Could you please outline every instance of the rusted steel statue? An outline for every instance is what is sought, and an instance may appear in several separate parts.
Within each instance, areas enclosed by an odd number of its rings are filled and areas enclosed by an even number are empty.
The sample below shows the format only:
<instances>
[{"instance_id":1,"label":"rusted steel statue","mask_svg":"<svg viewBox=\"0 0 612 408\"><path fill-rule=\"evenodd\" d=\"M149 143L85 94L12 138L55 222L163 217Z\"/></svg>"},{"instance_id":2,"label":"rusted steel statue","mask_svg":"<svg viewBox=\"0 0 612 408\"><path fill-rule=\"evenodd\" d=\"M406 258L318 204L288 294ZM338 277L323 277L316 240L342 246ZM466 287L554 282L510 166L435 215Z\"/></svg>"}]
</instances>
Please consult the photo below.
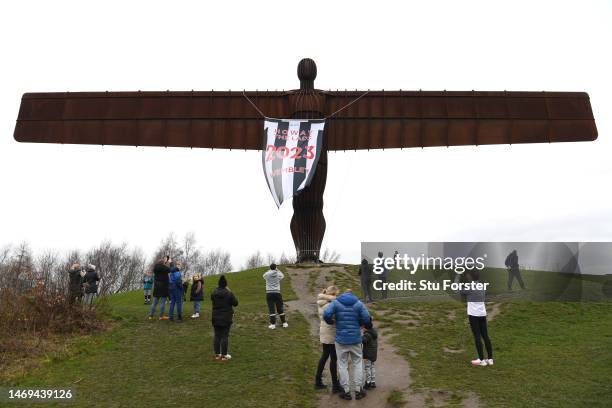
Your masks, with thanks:
<instances>
[{"instance_id":1,"label":"rusted steel statue","mask_svg":"<svg viewBox=\"0 0 612 408\"><path fill-rule=\"evenodd\" d=\"M19 142L144 146L198 147L203 148L261 150L263 146L263 116L277 118L326 118L323 148L312 183L293 199L294 214L290 224L299 262L317 262L325 230L325 219L323 215L323 193L326 185L328 151L443 146L591 141L598 137L588 94L577 92L531 92L361 91L327 91L315 89L316 65L312 59L304 59L298 65L299 89L288 91L93 92L27 93L23 95L14 137Z\"/></svg>"}]
</instances>

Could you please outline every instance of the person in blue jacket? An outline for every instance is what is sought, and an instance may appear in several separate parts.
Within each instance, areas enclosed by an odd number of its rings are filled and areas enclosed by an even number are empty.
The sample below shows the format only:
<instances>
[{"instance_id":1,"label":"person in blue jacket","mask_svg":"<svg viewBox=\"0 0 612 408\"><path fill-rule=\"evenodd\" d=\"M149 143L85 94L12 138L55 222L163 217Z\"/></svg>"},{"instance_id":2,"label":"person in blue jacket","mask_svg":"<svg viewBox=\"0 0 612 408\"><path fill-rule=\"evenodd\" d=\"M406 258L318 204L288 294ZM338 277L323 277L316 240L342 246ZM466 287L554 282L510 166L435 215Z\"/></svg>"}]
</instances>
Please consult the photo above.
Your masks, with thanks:
<instances>
[{"instance_id":1,"label":"person in blue jacket","mask_svg":"<svg viewBox=\"0 0 612 408\"><path fill-rule=\"evenodd\" d=\"M340 384L344 391L339 397L346 400L351 400L349 381L348 362L349 358L351 359L353 372L353 383L355 390L355 398L360 399L365 398L366 394L362 386L362 342L361 327L363 326L367 328L371 327L371 317L365 305L353 294L350 288L345 293L339 296L324 310L323 319L329 324L335 324L336 328L335 346L338 362L338 371L340 378Z\"/></svg>"},{"instance_id":2,"label":"person in blue jacket","mask_svg":"<svg viewBox=\"0 0 612 408\"><path fill-rule=\"evenodd\" d=\"M182 322L182 314L183 292L183 288L182 275L180 269L180 265L176 264L172 264L170 268L169 279L169 289L170 299L169 320L174 322L174 308L176 304L177 310L177 322Z\"/></svg>"}]
</instances>

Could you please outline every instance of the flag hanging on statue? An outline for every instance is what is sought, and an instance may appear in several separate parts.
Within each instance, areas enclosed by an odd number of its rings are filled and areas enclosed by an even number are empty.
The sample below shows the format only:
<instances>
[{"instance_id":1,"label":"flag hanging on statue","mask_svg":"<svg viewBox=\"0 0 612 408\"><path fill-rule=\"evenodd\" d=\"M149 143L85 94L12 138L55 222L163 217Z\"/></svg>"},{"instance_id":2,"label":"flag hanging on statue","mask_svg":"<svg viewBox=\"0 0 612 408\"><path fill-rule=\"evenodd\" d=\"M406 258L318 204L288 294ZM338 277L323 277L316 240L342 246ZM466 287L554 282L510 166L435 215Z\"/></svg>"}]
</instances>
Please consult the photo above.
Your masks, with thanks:
<instances>
[{"instance_id":1,"label":"flag hanging on statue","mask_svg":"<svg viewBox=\"0 0 612 408\"><path fill-rule=\"evenodd\" d=\"M262 158L264 174L273 197L278 208L286 200L296 195L310 184L316 169L323 143L324 119L278 119L266 118L264 124L264 148L262 152Z\"/></svg>"}]
</instances>

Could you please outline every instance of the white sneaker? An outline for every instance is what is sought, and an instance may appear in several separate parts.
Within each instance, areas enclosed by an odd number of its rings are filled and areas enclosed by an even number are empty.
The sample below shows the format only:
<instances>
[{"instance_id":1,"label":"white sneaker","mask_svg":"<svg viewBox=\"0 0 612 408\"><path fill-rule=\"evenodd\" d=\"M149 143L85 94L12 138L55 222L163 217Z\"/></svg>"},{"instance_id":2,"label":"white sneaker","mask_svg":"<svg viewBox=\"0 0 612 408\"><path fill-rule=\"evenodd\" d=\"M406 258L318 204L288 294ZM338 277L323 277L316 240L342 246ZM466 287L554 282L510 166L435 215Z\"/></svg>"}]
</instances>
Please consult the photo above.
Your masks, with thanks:
<instances>
[{"instance_id":1,"label":"white sneaker","mask_svg":"<svg viewBox=\"0 0 612 408\"><path fill-rule=\"evenodd\" d=\"M195 319L197 317L196 314L194 314L190 317L193 319Z\"/></svg>"},{"instance_id":2,"label":"white sneaker","mask_svg":"<svg viewBox=\"0 0 612 408\"><path fill-rule=\"evenodd\" d=\"M284 328L287 328L288 327L288 323L286 322L282 324L283 329Z\"/></svg>"},{"instance_id":3,"label":"white sneaker","mask_svg":"<svg viewBox=\"0 0 612 408\"><path fill-rule=\"evenodd\" d=\"M484 360L476 359L474 360L472 360L471 363L474 366L487 366L487 361L483 359Z\"/></svg>"},{"instance_id":4,"label":"white sneaker","mask_svg":"<svg viewBox=\"0 0 612 408\"><path fill-rule=\"evenodd\" d=\"M487 364L488 365L494 365L494 360L492 359L488 359L486 360Z\"/></svg>"},{"instance_id":5,"label":"white sneaker","mask_svg":"<svg viewBox=\"0 0 612 408\"><path fill-rule=\"evenodd\" d=\"M270 324L268 327L268 328L273 330L274 328L275 330L276 326L275 324Z\"/></svg>"},{"instance_id":6,"label":"white sneaker","mask_svg":"<svg viewBox=\"0 0 612 408\"><path fill-rule=\"evenodd\" d=\"M223 359L221 360L229 360L233 357L231 355L227 354L221 358Z\"/></svg>"}]
</instances>

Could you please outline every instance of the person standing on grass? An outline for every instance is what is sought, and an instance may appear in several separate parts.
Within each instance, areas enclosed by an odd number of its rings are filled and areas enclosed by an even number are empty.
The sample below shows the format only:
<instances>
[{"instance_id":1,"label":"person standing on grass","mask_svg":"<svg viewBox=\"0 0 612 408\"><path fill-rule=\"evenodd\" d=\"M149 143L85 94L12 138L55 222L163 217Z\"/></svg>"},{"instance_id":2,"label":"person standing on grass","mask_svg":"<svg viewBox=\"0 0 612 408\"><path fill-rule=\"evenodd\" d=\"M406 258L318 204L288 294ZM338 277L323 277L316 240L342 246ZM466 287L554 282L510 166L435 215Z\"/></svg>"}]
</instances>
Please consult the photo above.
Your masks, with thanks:
<instances>
[{"instance_id":1,"label":"person standing on grass","mask_svg":"<svg viewBox=\"0 0 612 408\"><path fill-rule=\"evenodd\" d=\"M167 257L158 260L153 269L154 276L153 297L153 301L149 315L149 320L153 320L157 307L158 303L161 303L160 308L160 320L165 320L168 318L164 314L165 310L166 300L169 295L168 287L169 285L169 268L167 264L170 258L166 256Z\"/></svg>"},{"instance_id":2,"label":"person standing on grass","mask_svg":"<svg viewBox=\"0 0 612 408\"><path fill-rule=\"evenodd\" d=\"M508 269L508 291L512 291L512 287L513 281L516 278L520 285L521 289L525 289L525 285L522 278L519 267L519 262L518 255L516 249L508 255L505 261L505 265Z\"/></svg>"},{"instance_id":3,"label":"person standing on grass","mask_svg":"<svg viewBox=\"0 0 612 408\"><path fill-rule=\"evenodd\" d=\"M384 264L384 262L382 266L383 271L382 272L379 276L379 278L383 286L383 290L381 292L381 296L383 300L388 298L388 294L387 285L383 285L387 282L388 276L388 271ZM383 259L384 255L382 251L379 251L377 255L379 256L377 257Z\"/></svg>"},{"instance_id":4,"label":"person standing on grass","mask_svg":"<svg viewBox=\"0 0 612 408\"><path fill-rule=\"evenodd\" d=\"M170 268L169 279L170 306L169 311L169 320L174 322L174 309L176 305L177 311L177 317L176 322L182 322L183 287L182 276L179 264L172 264Z\"/></svg>"},{"instance_id":5,"label":"person standing on grass","mask_svg":"<svg viewBox=\"0 0 612 408\"><path fill-rule=\"evenodd\" d=\"M68 300L70 304L79 303L81 302L83 296L82 277L81 273L82 269L79 263L74 263L69 270L69 283Z\"/></svg>"},{"instance_id":6,"label":"person standing on grass","mask_svg":"<svg viewBox=\"0 0 612 408\"><path fill-rule=\"evenodd\" d=\"M474 338L476 349L478 354L478 358L471 361L471 364L475 366L485 366L494 364L493 357L493 348L488 334L487 323L487 315L485 303L485 290L473 290L460 290L459 293L466 296L468 318L471 330ZM470 280L477 283L479 282L479 272L476 270L471 270L465 273L469 274ZM487 353L487 359L484 359L483 347L481 339L484 340ZM455 282L459 281L461 275L457 274L455 278Z\"/></svg>"},{"instance_id":7,"label":"person standing on grass","mask_svg":"<svg viewBox=\"0 0 612 408\"><path fill-rule=\"evenodd\" d=\"M281 293L280 282L284 277L284 274L278 270L276 264L272 263L269 270L263 274L266 284L266 299L269 312L269 329L276 329L276 314L278 314L282 323L282 328L287 328L288 326L284 312L283 301Z\"/></svg>"},{"instance_id":8,"label":"person standing on grass","mask_svg":"<svg viewBox=\"0 0 612 408\"><path fill-rule=\"evenodd\" d=\"M92 264L89 264L86 269L86 272L83 278L83 286L85 294L85 305L92 306L96 296L98 292L98 282L100 279L98 274L96 271L96 266Z\"/></svg>"},{"instance_id":9,"label":"person standing on grass","mask_svg":"<svg viewBox=\"0 0 612 408\"><path fill-rule=\"evenodd\" d=\"M338 379L337 368L337 357L335 347L335 342L336 330L335 326L327 323L323 318L324 310L335 300L339 290L337 287L332 285L325 289L318 295L317 302L318 312L320 320L320 341L322 348L322 353L318 365L315 378L315 389L325 389L326 387L322 381L322 376L326 362L329 358L330 362L329 366L332 382L332 393L338 393L343 391Z\"/></svg>"},{"instance_id":10,"label":"person standing on grass","mask_svg":"<svg viewBox=\"0 0 612 408\"><path fill-rule=\"evenodd\" d=\"M376 384L375 380L376 374L375 363L377 359L378 341L378 334L375 328L371 324L369 328L364 328L362 344L363 344L363 353L365 377L365 382L364 389L371 389L376 388Z\"/></svg>"},{"instance_id":11,"label":"person standing on grass","mask_svg":"<svg viewBox=\"0 0 612 408\"><path fill-rule=\"evenodd\" d=\"M202 279L200 274L197 273L193 275L190 296L190 300L194 302L194 314L190 317L193 319L200 318L201 302L203 301L204 293L204 288Z\"/></svg>"},{"instance_id":12,"label":"person standing on grass","mask_svg":"<svg viewBox=\"0 0 612 408\"><path fill-rule=\"evenodd\" d=\"M154 279L153 273L151 271L147 271L143 277L144 300L145 305L151 303L151 292L153 287Z\"/></svg>"},{"instance_id":13,"label":"person standing on grass","mask_svg":"<svg viewBox=\"0 0 612 408\"><path fill-rule=\"evenodd\" d=\"M372 298L371 297L371 266L365 258L361 262L361 264L359 268L359 272L361 284L363 295L363 302L371 302Z\"/></svg>"},{"instance_id":14,"label":"person standing on grass","mask_svg":"<svg viewBox=\"0 0 612 408\"><path fill-rule=\"evenodd\" d=\"M352 400L350 392L348 364L349 357L352 363L353 377L353 383L355 390L355 399L359 400L365 397L366 393L362 386L362 371L363 367L362 354L362 345L361 326L371 327L371 317L365 305L353 294L350 288L346 292L338 297L324 310L323 317L327 324L336 324L335 348L338 360L338 370L340 378L340 383L344 392L340 393L340 398L347 400Z\"/></svg>"},{"instance_id":15,"label":"person standing on grass","mask_svg":"<svg viewBox=\"0 0 612 408\"><path fill-rule=\"evenodd\" d=\"M215 359L221 361L227 361L232 358L229 352L229 335L231 326L233 322L234 307L238 306L238 300L227 286L227 278L222 274L218 282L218 287L213 290L211 294L212 308L212 323L214 331L214 346Z\"/></svg>"}]
</instances>

